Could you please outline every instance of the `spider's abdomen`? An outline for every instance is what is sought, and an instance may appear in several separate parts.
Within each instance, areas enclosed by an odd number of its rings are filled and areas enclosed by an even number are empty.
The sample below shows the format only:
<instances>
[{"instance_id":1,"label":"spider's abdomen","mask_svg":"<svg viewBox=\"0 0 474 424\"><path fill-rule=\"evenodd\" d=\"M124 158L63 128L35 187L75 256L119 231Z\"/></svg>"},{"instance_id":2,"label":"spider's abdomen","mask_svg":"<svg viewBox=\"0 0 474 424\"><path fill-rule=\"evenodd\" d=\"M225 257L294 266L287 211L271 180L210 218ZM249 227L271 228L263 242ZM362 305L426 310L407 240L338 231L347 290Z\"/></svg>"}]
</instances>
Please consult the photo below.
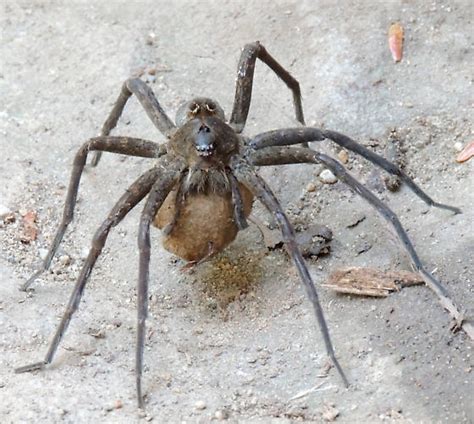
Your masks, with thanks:
<instances>
[{"instance_id":1,"label":"spider's abdomen","mask_svg":"<svg viewBox=\"0 0 474 424\"><path fill-rule=\"evenodd\" d=\"M198 261L221 251L236 238L238 229L235 223L231 193L190 193L186 198L180 209L177 219L170 234L164 236L163 244L166 250L188 261ZM172 222L175 216L175 204L176 190L173 190L167 197L155 218L154 225L161 229L165 227ZM240 191L244 206L245 216L249 215L252 207L253 197L249 190L240 184Z\"/></svg>"}]
</instances>

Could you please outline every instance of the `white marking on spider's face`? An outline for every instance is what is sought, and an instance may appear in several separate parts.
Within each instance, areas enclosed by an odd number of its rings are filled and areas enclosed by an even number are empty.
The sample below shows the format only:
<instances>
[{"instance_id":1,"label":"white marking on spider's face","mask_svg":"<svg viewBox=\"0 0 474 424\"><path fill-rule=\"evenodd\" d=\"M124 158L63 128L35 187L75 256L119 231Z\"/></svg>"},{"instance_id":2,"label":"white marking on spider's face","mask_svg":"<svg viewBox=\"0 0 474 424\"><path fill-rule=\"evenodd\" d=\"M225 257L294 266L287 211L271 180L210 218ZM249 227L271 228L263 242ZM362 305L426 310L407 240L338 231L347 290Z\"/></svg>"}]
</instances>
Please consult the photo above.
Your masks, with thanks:
<instances>
[{"instance_id":1,"label":"white marking on spider's face","mask_svg":"<svg viewBox=\"0 0 474 424\"><path fill-rule=\"evenodd\" d=\"M198 155L202 157L209 157L213 154L215 149L215 145L212 143L206 146L197 146L196 149L198 151Z\"/></svg>"},{"instance_id":2,"label":"white marking on spider's face","mask_svg":"<svg viewBox=\"0 0 474 424\"><path fill-rule=\"evenodd\" d=\"M200 105L195 103L196 104L194 104L190 106L190 110L193 115L197 115L199 113L200 109Z\"/></svg>"}]
</instances>

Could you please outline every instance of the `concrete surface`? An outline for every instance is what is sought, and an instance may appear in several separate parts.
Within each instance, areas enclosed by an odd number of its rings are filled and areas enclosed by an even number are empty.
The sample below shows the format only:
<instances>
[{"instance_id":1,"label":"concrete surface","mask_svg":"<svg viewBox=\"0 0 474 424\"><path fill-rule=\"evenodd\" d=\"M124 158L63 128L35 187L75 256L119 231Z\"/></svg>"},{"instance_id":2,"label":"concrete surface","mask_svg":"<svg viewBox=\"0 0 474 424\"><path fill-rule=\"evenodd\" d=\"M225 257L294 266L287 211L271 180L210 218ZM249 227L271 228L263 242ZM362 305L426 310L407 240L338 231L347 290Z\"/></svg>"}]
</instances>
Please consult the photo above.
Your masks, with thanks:
<instances>
[{"instance_id":1,"label":"concrete surface","mask_svg":"<svg viewBox=\"0 0 474 424\"><path fill-rule=\"evenodd\" d=\"M341 131L383 153L388 131L395 126L405 140L407 172L435 199L463 208L462 216L428 208L406 188L389 194L380 182L381 172L350 154L348 166L353 174L379 194L398 213L425 264L446 285L453 298L473 317L473 206L472 174L474 161L458 165L454 159L460 147L472 140L473 3L469 1L263 1L114 2L1 1L0 205L5 213L12 212L17 221L0 225L0 422L5 423L33 422L126 423L141 419L137 414L134 377L135 311L137 264L136 232L139 210L134 210L111 236L92 276L83 300L52 365L43 372L15 375L13 368L42 358L59 320L94 231L123 190L150 165L146 160L106 155L98 168L87 171L82 181L76 215L51 271L37 282L31 295L17 289L33 271L51 240L59 220L74 153L85 140L97 134L125 79L145 68L144 77L172 116L181 102L196 94L214 97L230 112L239 51L246 42L258 40L301 81L307 123ZM250 226L224 254L190 274L182 272L183 263L161 249L159 232L154 232L144 388L147 394L147 418L160 422L319 422L333 418L340 423L417 422L474 422L472 342L462 333L452 334L450 317L427 287L413 287L381 300L336 295L321 286L319 290L338 356L352 384L346 391L333 369L322 379L327 361L314 317L292 266L282 250L267 252L255 226ZM325 186L318 181L316 167L296 166L262 171L298 225L323 222L334 231L331 255L309 264L314 280L321 285L330 271L345 265L371 266L386 269L409 269L409 264L374 211L340 183ZM260 63L246 134L295 125L289 91ZM135 101L130 103L115 133L163 141ZM406 32L403 62L394 65L387 47L388 26L400 20ZM31 209L38 213L38 240L28 244L20 242L22 214ZM316 146L336 156L339 150L327 142ZM366 218L355 227L347 227L361 214ZM256 206L255 214L268 221L262 207ZM316 185L316 191L306 192L309 183Z\"/></svg>"}]
</instances>

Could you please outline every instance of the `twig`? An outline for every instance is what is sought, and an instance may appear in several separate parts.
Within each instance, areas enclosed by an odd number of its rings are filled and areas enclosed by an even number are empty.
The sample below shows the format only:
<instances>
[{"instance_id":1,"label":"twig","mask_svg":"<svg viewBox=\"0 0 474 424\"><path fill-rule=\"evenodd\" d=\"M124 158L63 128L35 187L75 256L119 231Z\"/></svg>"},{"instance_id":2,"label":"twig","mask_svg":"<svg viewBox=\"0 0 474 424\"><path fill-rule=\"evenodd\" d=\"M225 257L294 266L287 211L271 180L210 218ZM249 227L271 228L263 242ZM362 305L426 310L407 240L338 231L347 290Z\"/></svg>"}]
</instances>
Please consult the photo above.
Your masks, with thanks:
<instances>
[{"instance_id":1,"label":"twig","mask_svg":"<svg viewBox=\"0 0 474 424\"><path fill-rule=\"evenodd\" d=\"M290 397L289 401L293 401L299 399L317 391L326 390L328 390L336 386L329 386L323 389L319 390L318 390L324 383L325 385L325 381L323 381L309 389L305 390L302 391L297 394L291 398Z\"/></svg>"}]
</instances>

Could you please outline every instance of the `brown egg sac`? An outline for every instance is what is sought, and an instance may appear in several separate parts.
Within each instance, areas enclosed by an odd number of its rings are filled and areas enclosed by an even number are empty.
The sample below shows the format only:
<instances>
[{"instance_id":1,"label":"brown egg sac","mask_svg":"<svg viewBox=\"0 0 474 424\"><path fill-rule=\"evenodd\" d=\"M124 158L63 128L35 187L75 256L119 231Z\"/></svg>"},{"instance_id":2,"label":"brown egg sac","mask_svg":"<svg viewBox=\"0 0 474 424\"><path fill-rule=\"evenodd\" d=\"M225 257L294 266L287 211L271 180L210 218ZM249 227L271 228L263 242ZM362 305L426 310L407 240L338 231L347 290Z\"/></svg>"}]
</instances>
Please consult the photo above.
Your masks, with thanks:
<instances>
[{"instance_id":1,"label":"brown egg sac","mask_svg":"<svg viewBox=\"0 0 474 424\"><path fill-rule=\"evenodd\" d=\"M180 207L179 212L176 216L176 199L177 189L173 189L169 194L155 217L154 225L160 229L164 228L173 221L175 215L177 219L170 233L164 236L163 245L168 251L188 261L197 262L221 251L234 240L239 230L234 219L234 208L230 191L225 193L189 193ZM247 218L252 208L253 196L247 188L240 183L239 187L244 207L244 213Z\"/></svg>"}]
</instances>

